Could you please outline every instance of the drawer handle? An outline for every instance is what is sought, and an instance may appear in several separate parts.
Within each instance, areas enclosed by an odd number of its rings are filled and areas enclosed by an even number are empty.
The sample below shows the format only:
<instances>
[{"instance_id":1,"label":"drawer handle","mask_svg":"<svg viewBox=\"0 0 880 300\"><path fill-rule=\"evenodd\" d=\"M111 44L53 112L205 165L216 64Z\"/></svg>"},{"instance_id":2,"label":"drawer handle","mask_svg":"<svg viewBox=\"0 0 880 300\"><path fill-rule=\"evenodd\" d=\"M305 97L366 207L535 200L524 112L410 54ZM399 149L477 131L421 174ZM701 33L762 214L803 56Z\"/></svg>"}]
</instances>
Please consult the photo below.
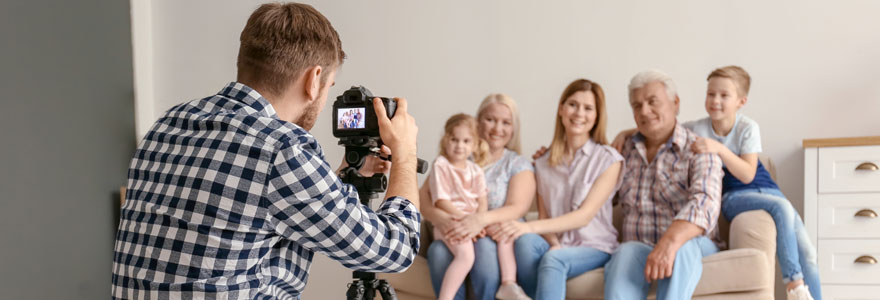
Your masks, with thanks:
<instances>
[{"instance_id":1,"label":"drawer handle","mask_svg":"<svg viewBox=\"0 0 880 300\"><path fill-rule=\"evenodd\" d=\"M855 214L855 217L863 217L874 218L878 217L878 215L875 211L868 209L862 209Z\"/></svg>"},{"instance_id":2,"label":"drawer handle","mask_svg":"<svg viewBox=\"0 0 880 300\"><path fill-rule=\"evenodd\" d=\"M854 263L865 264L870 264L872 265L877 263L877 261L874 257L870 256L859 256L854 262Z\"/></svg>"},{"instance_id":3,"label":"drawer handle","mask_svg":"<svg viewBox=\"0 0 880 300\"><path fill-rule=\"evenodd\" d=\"M859 164L856 168L856 170L875 171L877 171L880 167L877 165L871 162L866 162Z\"/></svg>"}]
</instances>

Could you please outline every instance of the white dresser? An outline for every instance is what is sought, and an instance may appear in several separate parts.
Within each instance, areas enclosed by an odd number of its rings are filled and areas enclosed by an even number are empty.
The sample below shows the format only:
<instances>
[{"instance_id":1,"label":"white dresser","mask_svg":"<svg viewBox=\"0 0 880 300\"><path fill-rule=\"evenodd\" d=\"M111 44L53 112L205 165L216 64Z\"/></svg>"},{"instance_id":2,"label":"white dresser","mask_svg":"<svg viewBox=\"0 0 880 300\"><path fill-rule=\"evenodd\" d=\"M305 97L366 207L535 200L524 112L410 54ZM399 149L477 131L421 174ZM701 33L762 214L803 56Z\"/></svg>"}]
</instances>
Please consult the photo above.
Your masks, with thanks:
<instances>
[{"instance_id":1,"label":"white dresser","mask_svg":"<svg viewBox=\"0 0 880 300\"><path fill-rule=\"evenodd\" d=\"M864 137L860 138L847 138L804 140L805 161L804 202L804 221L811 239L817 247L818 262L823 291L823 299L829 300L858 299L880 299L880 137Z\"/></svg>"}]
</instances>

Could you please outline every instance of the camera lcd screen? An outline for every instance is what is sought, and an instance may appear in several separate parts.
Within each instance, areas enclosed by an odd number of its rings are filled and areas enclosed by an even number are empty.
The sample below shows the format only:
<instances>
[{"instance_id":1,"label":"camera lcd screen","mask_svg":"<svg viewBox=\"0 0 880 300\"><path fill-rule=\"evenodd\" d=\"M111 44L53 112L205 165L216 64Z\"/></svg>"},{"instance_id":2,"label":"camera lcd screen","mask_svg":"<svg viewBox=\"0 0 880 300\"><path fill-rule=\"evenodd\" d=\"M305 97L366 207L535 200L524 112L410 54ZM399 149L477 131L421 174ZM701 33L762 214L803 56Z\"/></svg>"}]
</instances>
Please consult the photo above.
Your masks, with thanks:
<instances>
[{"instance_id":1,"label":"camera lcd screen","mask_svg":"<svg viewBox=\"0 0 880 300\"><path fill-rule=\"evenodd\" d=\"M338 121L337 125L337 129L361 129L365 128L365 108L363 107L355 108L341 108L337 109L337 117Z\"/></svg>"}]
</instances>

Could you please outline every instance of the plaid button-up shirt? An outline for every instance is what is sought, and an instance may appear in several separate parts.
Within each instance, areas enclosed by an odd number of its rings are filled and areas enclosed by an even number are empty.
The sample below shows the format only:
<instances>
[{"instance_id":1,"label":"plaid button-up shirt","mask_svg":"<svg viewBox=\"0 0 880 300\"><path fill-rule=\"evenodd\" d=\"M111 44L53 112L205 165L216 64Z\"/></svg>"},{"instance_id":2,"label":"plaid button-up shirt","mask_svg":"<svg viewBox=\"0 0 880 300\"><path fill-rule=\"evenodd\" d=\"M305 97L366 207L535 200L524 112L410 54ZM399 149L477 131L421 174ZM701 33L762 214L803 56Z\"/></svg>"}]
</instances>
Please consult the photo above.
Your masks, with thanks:
<instances>
[{"instance_id":1,"label":"plaid button-up shirt","mask_svg":"<svg viewBox=\"0 0 880 300\"><path fill-rule=\"evenodd\" d=\"M377 272L400 272L411 264L419 247L420 214L407 199L394 197L384 202L376 212L360 203L355 188L341 182L325 160L322 149L312 135L297 125L279 119L270 103L254 90L234 81L213 96L175 106L157 121L140 144L130 165L126 197L116 238L112 282L113 298L206 299L297 299L304 288L314 253L320 252L352 269ZM338 292L341 298L345 291L342 283Z\"/></svg>"},{"instance_id":2,"label":"plaid button-up shirt","mask_svg":"<svg viewBox=\"0 0 880 300\"><path fill-rule=\"evenodd\" d=\"M705 230L704 234L719 243L719 238L716 226L721 207L722 161L717 154L695 154L691 149L691 145L697 136L677 123L673 134L668 142L660 146L653 160L649 163L646 157L646 148L643 135L637 134L627 140L622 153L624 157L626 167L619 195L624 214L622 229L623 241L637 241L653 245L660 239L674 220L683 220L694 224Z\"/></svg>"}]
</instances>

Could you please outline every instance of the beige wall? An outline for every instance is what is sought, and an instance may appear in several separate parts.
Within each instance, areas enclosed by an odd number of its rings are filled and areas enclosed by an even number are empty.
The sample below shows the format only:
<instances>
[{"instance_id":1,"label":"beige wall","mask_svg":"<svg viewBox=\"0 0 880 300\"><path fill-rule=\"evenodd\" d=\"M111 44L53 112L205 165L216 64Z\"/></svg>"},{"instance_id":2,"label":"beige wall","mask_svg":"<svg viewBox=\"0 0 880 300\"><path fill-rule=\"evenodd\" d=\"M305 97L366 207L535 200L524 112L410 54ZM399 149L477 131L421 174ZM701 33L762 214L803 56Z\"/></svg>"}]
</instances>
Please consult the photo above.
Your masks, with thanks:
<instances>
[{"instance_id":1,"label":"beige wall","mask_svg":"<svg viewBox=\"0 0 880 300\"><path fill-rule=\"evenodd\" d=\"M803 180L802 138L880 135L880 36L875 31L880 28L879 1L665 1L661 3L650 1L432 1L314 1L314 5L334 23L349 57L331 90L331 98L353 84L365 85L379 96L406 96L411 102L410 109L420 125L419 155L433 160L445 118L457 112L473 113L482 97L491 92L505 92L518 101L522 112L524 152L529 153L549 142L558 95L570 81L581 76L603 84L609 101L609 136L634 125L626 99L626 85L633 74L656 67L674 76L682 98L680 121L704 117L703 102L707 74L716 66L741 64L753 77L750 101L742 111L761 124L764 150L777 164L780 186L802 212ZM213 94L234 77L239 32L258 1L160 1L153 1L147 15L152 42L137 48L135 55L151 55L153 62L146 86L153 85L153 94L139 97L139 135L164 110L185 100ZM322 256L315 263L305 299L341 296L349 272ZM334 165L342 153L329 129L329 109L324 110L314 131Z\"/></svg>"}]
</instances>

